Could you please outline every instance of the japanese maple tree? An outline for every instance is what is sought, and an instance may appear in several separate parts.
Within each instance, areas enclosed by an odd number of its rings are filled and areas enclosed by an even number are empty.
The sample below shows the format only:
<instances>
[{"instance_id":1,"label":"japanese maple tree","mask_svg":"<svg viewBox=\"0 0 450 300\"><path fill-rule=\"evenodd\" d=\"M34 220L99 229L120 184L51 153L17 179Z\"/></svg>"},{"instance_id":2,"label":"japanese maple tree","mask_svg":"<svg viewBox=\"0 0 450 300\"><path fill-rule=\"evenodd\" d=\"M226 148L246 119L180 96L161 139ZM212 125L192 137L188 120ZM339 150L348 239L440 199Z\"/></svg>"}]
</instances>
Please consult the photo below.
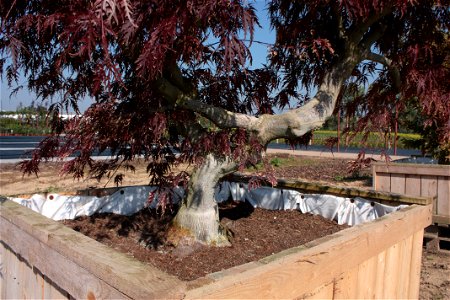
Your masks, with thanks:
<instances>
[{"instance_id":1,"label":"japanese maple tree","mask_svg":"<svg viewBox=\"0 0 450 300\"><path fill-rule=\"evenodd\" d=\"M144 1L126 0L32 0L28 1L6 0L0 3L1 28L0 45L2 75L13 85L21 71L26 75L28 87L43 99L54 99L51 112L53 134L42 143L31 159L22 163L23 172L35 173L39 172L39 162L54 157L76 156L65 163L63 170L81 178L87 172L96 177L114 174L118 183L121 179L120 168L133 169L131 162L139 155L147 160L151 183L160 186L160 204L170 201L170 186L185 184L187 193L177 214L174 225L188 229L197 240L222 246L228 242L219 225L218 210L214 198L214 188L221 177L249 164L259 161L266 145L276 138L286 138L295 142L311 130L322 125L334 111L343 92L359 91L361 85L366 87L364 95L358 94L348 106L348 111L364 112L357 129L382 127L389 123L393 105L401 111L410 99L418 99L427 125L438 124L438 135L441 143L449 143L449 50L448 45L449 7L440 1L379 0L305 1L280 0L268 2L268 15L277 37L269 52L266 66L258 68L252 66L251 46L254 29L259 23L251 2L228 0L148 0ZM69 106L77 111L79 100L86 97L94 99L92 105L79 117L65 122L58 117L60 111ZM189 162L196 166L192 174L170 172L170 167L180 162ZM105 161L92 160L93 152L108 150L113 152L113 158ZM180 157L167 157L166 144L179 145Z\"/></svg>"}]
</instances>

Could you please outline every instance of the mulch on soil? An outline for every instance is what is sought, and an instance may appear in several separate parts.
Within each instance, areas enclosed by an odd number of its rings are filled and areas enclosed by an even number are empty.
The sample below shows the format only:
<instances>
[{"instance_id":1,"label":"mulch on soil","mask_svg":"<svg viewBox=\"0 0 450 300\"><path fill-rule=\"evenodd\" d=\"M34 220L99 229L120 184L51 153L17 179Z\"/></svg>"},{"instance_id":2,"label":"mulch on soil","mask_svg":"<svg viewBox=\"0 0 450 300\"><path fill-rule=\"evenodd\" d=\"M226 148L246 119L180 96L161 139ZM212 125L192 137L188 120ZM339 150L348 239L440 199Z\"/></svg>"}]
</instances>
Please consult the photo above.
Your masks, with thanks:
<instances>
[{"instance_id":1,"label":"mulch on soil","mask_svg":"<svg viewBox=\"0 0 450 300\"><path fill-rule=\"evenodd\" d=\"M154 210L145 209L132 216L123 216L111 214L97 214L92 216L62 221L65 225L111 247L152 265L183 280L193 280L215 272L256 260L292 247L301 245L324 236L334 233L348 227L315 215L303 214L298 211L272 211L254 208L245 202L224 204L220 209L221 224L228 228L232 239L232 247L209 247L199 244L180 245L176 247L167 241L168 225L175 214L158 215Z\"/></svg>"}]
</instances>

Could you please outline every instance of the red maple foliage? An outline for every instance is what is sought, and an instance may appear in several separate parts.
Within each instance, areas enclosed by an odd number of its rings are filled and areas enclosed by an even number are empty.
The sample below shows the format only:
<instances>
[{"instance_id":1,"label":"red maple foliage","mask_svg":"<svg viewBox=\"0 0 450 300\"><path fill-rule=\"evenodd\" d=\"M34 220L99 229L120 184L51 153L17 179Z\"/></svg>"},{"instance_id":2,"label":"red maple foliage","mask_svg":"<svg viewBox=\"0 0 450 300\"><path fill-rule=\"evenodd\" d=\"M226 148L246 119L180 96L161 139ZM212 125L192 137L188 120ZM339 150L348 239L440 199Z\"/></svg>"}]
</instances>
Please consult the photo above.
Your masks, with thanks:
<instances>
[{"instance_id":1,"label":"red maple foliage","mask_svg":"<svg viewBox=\"0 0 450 300\"><path fill-rule=\"evenodd\" d=\"M256 162L267 143L276 138L287 138L294 141L321 124L332 114L344 91L361 91L357 87L364 87L363 95L357 94L347 106L349 113L363 112L356 129L382 128L391 122L393 107L401 111L411 99L419 99L427 125L436 123L441 143L449 143L450 136L449 107L449 39L450 9L445 1L378 0L374 1L352 0L312 1L275 0L267 3L269 19L276 34L276 41L269 51L267 64L259 68L252 67L251 45L254 29L259 24L251 1L229 0L95 0L33 0L27 1L5 0L0 3L1 28L0 41L0 69L11 85L17 80L21 71L26 75L28 87L43 99L58 99L51 107L52 135L43 142L30 160L22 163L23 172L38 173L38 162L53 157L76 156L65 164L64 171L83 176L86 169L99 178L104 175L116 174L118 183L122 177L116 172L120 167L131 168L130 162L139 155L148 160L148 172L160 183L172 164L182 161L200 165L209 154L220 160L230 158L236 162L236 168ZM61 120L57 115L68 105L78 110L77 102L86 97L94 99L93 103L81 116L68 121ZM107 150L112 151L113 159L105 161L93 161L92 154ZM170 154L169 144L178 148L182 155L175 157ZM273 113L290 107L282 115Z\"/></svg>"}]
</instances>

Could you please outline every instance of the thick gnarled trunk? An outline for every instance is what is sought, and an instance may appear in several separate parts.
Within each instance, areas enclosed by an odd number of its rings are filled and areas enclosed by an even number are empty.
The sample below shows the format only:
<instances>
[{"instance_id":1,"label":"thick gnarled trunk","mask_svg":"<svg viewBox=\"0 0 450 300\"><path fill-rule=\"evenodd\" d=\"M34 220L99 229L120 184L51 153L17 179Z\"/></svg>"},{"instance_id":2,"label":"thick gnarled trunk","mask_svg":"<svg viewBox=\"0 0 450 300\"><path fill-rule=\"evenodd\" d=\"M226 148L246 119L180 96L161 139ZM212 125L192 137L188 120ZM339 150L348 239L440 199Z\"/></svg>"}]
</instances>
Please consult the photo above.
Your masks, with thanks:
<instances>
[{"instance_id":1,"label":"thick gnarled trunk","mask_svg":"<svg viewBox=\"0 0 450 300\"><path fill-rule=\"evenodd\" d=\"M209 154L201 166L194 171L190 179L186 198L183 202L174 220L174 226L188 231L192 238L206 244L218 246L228 246L230 244L226 235L221 228L219 217L218 206L214 198L214 190L220 178L232 172L236 169L236 164L230 160L217 158Z\"/></svg>"}]
</instances>

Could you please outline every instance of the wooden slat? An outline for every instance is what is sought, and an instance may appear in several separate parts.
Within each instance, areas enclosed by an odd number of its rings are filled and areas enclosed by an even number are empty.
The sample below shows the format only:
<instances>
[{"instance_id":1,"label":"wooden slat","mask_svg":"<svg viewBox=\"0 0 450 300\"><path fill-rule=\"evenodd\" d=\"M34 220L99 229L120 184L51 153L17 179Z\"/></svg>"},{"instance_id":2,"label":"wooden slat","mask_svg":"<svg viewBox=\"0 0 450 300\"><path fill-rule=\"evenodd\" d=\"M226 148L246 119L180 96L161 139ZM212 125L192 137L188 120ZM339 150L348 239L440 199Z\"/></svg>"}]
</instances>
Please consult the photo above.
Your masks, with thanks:
<instances>
[{"instance_id":1,"label":"wooden slat","mask_svg":"<svg viewBox=\"0 0 450 300\"><path fill-rule=\"evenodd\" d=\"M376 273L376 268L377 264L378 256L374 256L369 259L365 261L358 266L357 294L355 298L362 299L373 299L375 295Z\"/></svg>"},{"instance_id":2,"label":"wooden slat","mask_svg":"<svg viewBox=\"0 0 450 300\"><path fill-rule=\"evenodd\" d=\"M315 290L309 295L305 298L307 299L331 299L333 298L334 282L331 282L320 287Z\"/></svg>"},{"instance_id":3,"label":"wooden slat","mask_svg":"<svg viewBox=\"0 0 450 300\"><path fill-rule=\"evenodd\" d=\"M425 175L421 176L421 196L430 197L435 197L437 194L437 187L438 181L436 176L432 176ZM433 214L437 214L437 198L433 198Z\"/></svg>"},{"instance_id":4,"label":"wooden slat","mask_svg":"<svg viewBox=\"0 0 450 300\"><path fill-rule=\"evenodd\" d=\"M186 299L200 298L298 298L308 294L314 288L342 277L338 274L344 274L372 256L376 256L387 248L395 244L404 237L411 235L427 226L431 223L431 206L417 206L413 205L400 211L392 213L385 218L381 218L369 223L355 226L306 245L307 249L299 247L297 253L291 248L284 257L283 252L277 255L277 258L256 269L231 276L225 276L214 282L202 287L188 291L186 295Z\"/></svg>"},{"instance_id":5,"label":"wooden slat","mask_svg":"<svg viewBox=\"0 0 450 300\"><path fill-rule=\"evenodd\" d=\"M289 180L278 180L276 188L280 188L298 190L305 193L313 193L330 194L345 197L361 197L369 199L373 199L379 202L385 202L385 204L397 205L400 204L414 204L427 205L432 203L432 197L411 196L380 191L369 190L363 190L352 188L332 186L308 182ZM233 181L248 182L249 177L244 176L241 174L236 173L231 176L228 179Z\"/></svg>"},{"instance_id":6,"label":"wooden slat","mask_svg":"<svg viewBox=\"0 0 450 300\"><path fill-rule=\"evenodd\" d=\"M2 238L15 251L22 254L25 259L32 265L37 267L46 276L53 279L56 285L65 290L74 297L79 299L86 298L88 294L96 295L96 298L127 298L124 294L120 293L116 290L88 272L84 268L79 266L27 233L21 230L16 226L8 222L2 221L2 226L0 230ZM51 298L51 287L48 281L43 278L39 280L42 290L42 294L44 298Z\"/></svg>"},{"instance_id":7,"label":"wooden slat","mask_svg":"<svg viewBox=\"0 0 450 300\"><path fill-rule=\"evenodd\" d=\"M390 192L401 194L405 194L405 183L406 179L405 178L405 174L391 174L390 188Z\"/></svg>"},{"instance_id":8,"label":"wooden slat","mask_svg":"<svg viewBox=\"0 0 450 300\"><path fill-rule=\"evenodd\" d=\"M438 224L445 224L450 225L450 216L433 215L433 221L431 222Z\"/></svg>"},{"instance_id":9,"label":"wooden slat","mask_svg":"<svg viewBox=\"0 0 450 300\"><path fill-rule=\"evenodd\" d=\"M37 271L32 268L29 267L26 278L25 277L24 294L24 298L29 299L37 299L42 298L42 289L40 284L42 279L42 276Z\"/></svg>"},{"instance_id":10,"label":"wooden slat","mask_svg":"<svg viewBox=\"0 0 450 300\"><path fill-rule=\"evenodd\" d=\"M358 272L358 265L352 269L348 270L343 276L336 281L336 285L334 291L334 297L332 298L339 299L356 299L357 294Z\"/></svg>"},{"instance_id":11,"label":"wooden slat","mask_svg":"<svg viewBox=\"0 0 450 300\"><path fill-rule=\"evenodd\" d=\"M437 206L436 213L437 215L446 216L450 217L450 177L444 177L440 176L439 178L438 176L438 180L437 195L438 193Z\"/></svg>"},{"instance_id":12,"label":"wooden slat","mask_svg":"<svg viewBox=\"0 0 450 300\"><path fill-rule=\"evenodd\" d=\"M12 252L8 250L8 255L7 260L8 258L7 279L7 285L6 287L7 291L6 298L13 299L22 299L23 295L21 294L20 279L20 262L17 256Z\"/></svg>"},{"instance_id":13,"label":"wooden slat","mask_svg":"<svg viewBox=\"0 0 450 300\"><path fill-rule=\"evenodd\" d=\"M6 262L7 264L6 257L6 251L7 251L3 243L0 243L0 299L6 299L6 294L5 296L6 291L5 289L6 285L5 270Z\"/></svg>"},{"instance_id":14,"label":"wooden slat","mask_svg":"<svg viewBox=\"0 0 450 300\"><path fill-rule=\"evenodd\" d=\"M397 292L398 278L400 274L401 270L399 270L400 250L399 244L395 244L387 249L386 254L384 280L383 287L384 285L383 296L384 299L391 299L396 298Z\"/></svg>"},{"instance_id":15,"label":"wooden slat","mask_svg":"<svg viewBox=\"0 0 450 300\"><path fill-rule=\"evenodd\" d=\"M410 278L411 258L412 253L413 239L414 235L411 235L399 243L400 247L400 263L399 265L400 269L399 280L397 288L397 292L396 299L404 299L408 298Z\"/></svg>"},{"instance_id":16,"label":"wooden slat","mask_svg":"<svg viewBox=\"0 0 450 300\"><path fill-rule=\"evenodd\" d=\"M54 221L44 217L28 209L10 201L5 201L1 206L2 225L0 229L3 239L8 244L12 243L18 252L32 259L29 264L36 265L45 274L61 286L65 288L64 284L72 284L73 277L63 274L58 274L63 272L58 264L64 265L70 270L70 274L78 274L74 269L79 269L86 282L93 282L92 286L72 286L73 291L67 291L76 298L85 298L87 292L91 290L107 298L128 296L134 298L169 297L179 297L184 289L185 284L176 278L125 255L95 241ZM56 258L48 264L36 253L47 253L47 251ZM28 251L34 247L40 250ZM50 277L51 272L60 272L54 273ZM27 236L22 238L16 237Z\"/></svg>"},{"instance_id":17,"label":"wooden slat","mask_svg":"<svg viewBox=\"0 0 450 300\"><path fill-rule=\"evenodd\" d=\"M0 299L7 299L6 297L7 291L6 287L8 286L8 273L10 262L9 252L8 250L3 243L0 243L2 252L1 269L1 274L0 278L1 284L1 290Z\"/></svg>"},{"instance_id":18,"label":"wooden slat","mask_svg":"<svg viewBox=\"0 0 450 300\"><path fill-rule=\"evenodd\" d=\"M384 286L385 280L384 282L385 273L386 255L387 251L383 251L377 255L376 275L375 284L374 297L372 298L379 299L383 298Z\"/></svg>"},{"instance_id":19,"label":"wooden slat","mask_svg":"<svg viewBox=\"0 0 450 300\"><path fill-rule=\"evenodd\" d=\"M418 175L411 175L407 174L405 180L406 178L405 189L405 194L415 196L421 196L421 187L420 176Z\"/></svg>"},{"instance_id":20,"label":"wooden slat","mask_svg":"<svg viewBox=\"0 0 450 300\"><path fill-rule=\"evenodd\" d=\"M419 299L420 275L421 269L422 249L424 230L420 230L413 234L411 255L410 270L410 277L408 295L408 299Z\"/></svg>"},{"instance_id":21,"label":"wooden slat","mask_svg":"<svg viewBox=\"0 0 450 300\"><path fill-rule=\"evenodd\" d=\"M446 165L420 165L419 169L417 164L408 164L388 163L390 164L382 163L373 163L372 166L376 173L389 173L394 174L396 173L401 174L420 175L441 176L445 176L450 177L450 166Z\"/></svg>"},{"instance_id":22,"label":"wooden slat","mask_svg":"<svg viewBox=\"0 0 450 300\"><path fill-rule=\"evenodd\" d=\"M377 173L377 179L376 183L375 190L379 191L390 192L391 188L390 174L388 173Z\"/></svg>"}]
</instances>

